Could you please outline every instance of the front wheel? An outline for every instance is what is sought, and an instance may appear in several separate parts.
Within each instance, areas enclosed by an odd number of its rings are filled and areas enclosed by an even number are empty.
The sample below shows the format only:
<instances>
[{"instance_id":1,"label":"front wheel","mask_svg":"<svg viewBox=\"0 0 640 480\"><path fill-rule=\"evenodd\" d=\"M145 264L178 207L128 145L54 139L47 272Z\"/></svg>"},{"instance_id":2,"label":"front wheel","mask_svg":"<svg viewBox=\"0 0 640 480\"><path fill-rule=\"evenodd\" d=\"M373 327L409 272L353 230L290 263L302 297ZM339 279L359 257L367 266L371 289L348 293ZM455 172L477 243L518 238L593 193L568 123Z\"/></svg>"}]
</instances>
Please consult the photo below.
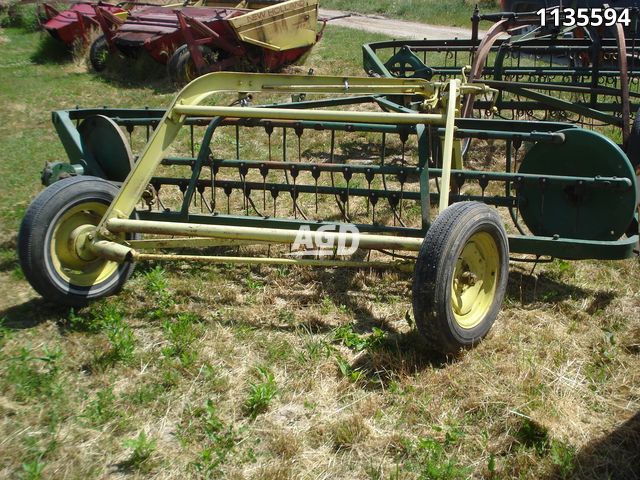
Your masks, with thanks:
<instances>
[{"instance_id":1,"label":"front wheel","mask_svg":"<svg viewBox=\"0 0 640 480\"><path fill-rule=\"evenodd\" d=\"M65 178L53 184L40 193L28 208L22 221L18 237L18 254L21 266L26 278L35 290L46 299L56 303L74 307L86 305L89 301L111 295L120 290L133 271L134 264L127 262L121 264L97 257L83 246L88 235L92 234L118 192L118 187L103 179L87 176Z\"/></svg>"},{"instance_id":2,"label":"front wheel","mask_svg":"<svg viewBox=\"0 0 640 480\"><path fill-rule=\"evenodd\" d=\"M492 326L500 309L507 285L509 252L507 235L500 218L495 210L480 202L460 202L450 206L439 215L428 230L417 259L413 282L413 309L417 327L432 348L446 354L455 354L461 349L475 344L486 335Z\"/></svg>"},{"instance_id":3,"label":"front wheel","mask_svg":"<svg viewBox=\"0 0 640 480\"><path fill-rule=\"evenodd\" d=\"M105 70L109 57L110 51L109 46L106 39L104 35L99 35L91 45L89 53L89 59L94 71L101 72Z\"/></svg>"}]
</instances>

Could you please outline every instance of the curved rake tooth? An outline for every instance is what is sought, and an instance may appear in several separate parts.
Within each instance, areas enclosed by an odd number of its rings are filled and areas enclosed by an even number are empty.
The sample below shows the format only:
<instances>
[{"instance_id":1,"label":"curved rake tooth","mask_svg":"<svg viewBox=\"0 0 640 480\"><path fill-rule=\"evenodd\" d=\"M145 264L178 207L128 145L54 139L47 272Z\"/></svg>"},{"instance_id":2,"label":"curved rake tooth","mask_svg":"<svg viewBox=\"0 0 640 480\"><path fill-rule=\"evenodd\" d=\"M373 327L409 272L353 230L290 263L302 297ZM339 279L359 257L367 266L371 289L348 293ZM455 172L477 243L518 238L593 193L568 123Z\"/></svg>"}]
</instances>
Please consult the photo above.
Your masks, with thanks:
<instances>
[{"instance_id":1,"label":"curved rake tooth","mask_svg":"<svg viewBox=\"0 0 640 480\"><path fill-rule=\"evenodd\" d=\"M249 171L249 169L247 165L243 162L242 162L238 168L238 171L241 179L243 192L246 190L246 177ZM243 195L243 208L248 211L248 203L246 197L246 195Z\"/></svg>"},{"instance_id":2,"label":"curved rake tooth","mask_svg":"<svg viewBox=\"0 0 640 480\"><path fill-rule=\"evenodd\" d=\"M485 195L485 191L489 183L489 180L487 175L486 174L482 174L479 179L479 184L482 190L482 195L483 199Z\"/></svg>"},{"instance_id":3,"label":"curved rake tooth","mask_svg":"<svg viewBox=\"0 0 640 480\"><path fill-rule=\"evenodd\" d=\"M259 170L261 175L263 179L263 211L266 211L266 178L268 174L269 170L268 166L264 163L259 164Z\"/></svg>"},{"instance_id":4,"label":"curved rake tooth","mask_svg":"<svg viewBox=\"0 0 640 480\"><path fill-rule=\"evenodd\" d=\"M368 189L371 190L371 185L373 180L375 176L374 172L372 168L366 168L365 171L365 179L367 180L368 184ZM367 214L369 213L370 201L369 196L367 196L366 202Z\"/></svg>"},{"instance_id":5,"label":"curved rake tooth","mask_svg":"<svg viewBox=\"0 0 640 480\"><path fill-rule=\"evenodd\" d=\"M297 212L298 208L297 203L298 192L296 188L296 183L299 172L298 167L292 164L289 168L291 174L293 185L291 192L292 199L293 203L292 207L294 218L297 218Z\"/></svg>"},{"instance_id":6,"label":"curved rake tooth","mask_svg":"<svg viewBox=\"0 0 640 480\"><path fill-rule=\"evenodd\" d=\"M279 193L275 185L271 187L271 193L270 191L273 201L273 217L275 218L277 215L277 200Z\"/></svg>"},{"instance_id":7,"label":"curved rake tooth","mask_svg":"<svg viewBox=\"0 0 640 480\"><path fill-rule=\"evenodd\" d=\"M311 174L314 179L315 185L315 212L317 215L318 211L318 182L321 172L318 166L317 165L313 165L311 169Z\"/></svg>"},{"instance_id":8,"label":"curved rake tooth","mask_svg":"<svg viewBox=\"0 0 640 480\"><path fill-rule=\"evenodd\" d=\"M274 130L274 128L271 122L267 121L265 124L264 129L268 136L268 160L272 162L272 148L271 144L272 134Z\"/></svg>"},{"instance_id":9,"label":"curved rake tooth","mask_svg":"<svg viewBox=\"0 0 640 480\"><path fill-rule=\"evenodd\" d=\"M343 176L347 184L345 208L346 210L346 216L349 217L350 215L350 199L349 195L350 181L352 179L353 173L351 167L345 166L342 170Z\"/></svg>"},{"instance_id":10,"label":"curved rake tooth","mask_svg":"<svg viewBox=\"0 0 640 480\"><path fill-rule=\"evenodd\" d=\"M405 153L406 143L409 137L409 133L407 129L401 129L399 133L399 136L402 144L401 155L401 161L404 166L405 160Z\"/></svg>"},{"instance_id":11,"label":"curved rake tooth","mask_svg":"<svg viewBox=\"0 0 640 480\"><path fill-rule=\"evenodd\" d=\"M230 186L227 182L223 182L223 190L226 196L227 200L227 214L230 214L230 196L232 192L233 189L231 185Z\"/></svg>"},{"instance_id":12,"label":"curved rake tooth","mask_svg":"<svg viewBox=\"0 0 640 480\"><path fill-rule=\"evenodd\" d=\"M375 224L375 219L376 207L379 198L376 192L371 192L369 196L369 200L372 206L372 224Z\"/></svg>"},{"instance_id":13,"label":"curved rake tooth","mask_svg":"<svg viewBox=\"0 0 640 480\"><path fill-rule=\"evenodd\" d=\"M397 177L400 184L400 188L399 211L399 218L401 222L402 217L403 205L403 201L404 185L407 179L407 174L406 170L402 169L398 172Z\"/></svg>"},{"instance_id":14,"label":"curved rake tooth","mask_svg":"<svg viewBox=\"0 0 640 480\"><path fill-rule=\"evenodd\" d=\"M301 162L301 137L304 131L302 124L298 122L299 123L296 123L294 127L294 131L297 137L298 151L298 161Z\"/></svg>"},{"instance_id":15,"label":"curved rake tooth","mask_svg":"<svg viewBox=\"0 0 640 480\"><path fill-rule=\"evenodd\" d=\"M211 210L213 214L216 208L216 177L219 170L219 166L214 163L212 158L211 160L210 167L211 196Z\"/></svg>"}]
</instances>

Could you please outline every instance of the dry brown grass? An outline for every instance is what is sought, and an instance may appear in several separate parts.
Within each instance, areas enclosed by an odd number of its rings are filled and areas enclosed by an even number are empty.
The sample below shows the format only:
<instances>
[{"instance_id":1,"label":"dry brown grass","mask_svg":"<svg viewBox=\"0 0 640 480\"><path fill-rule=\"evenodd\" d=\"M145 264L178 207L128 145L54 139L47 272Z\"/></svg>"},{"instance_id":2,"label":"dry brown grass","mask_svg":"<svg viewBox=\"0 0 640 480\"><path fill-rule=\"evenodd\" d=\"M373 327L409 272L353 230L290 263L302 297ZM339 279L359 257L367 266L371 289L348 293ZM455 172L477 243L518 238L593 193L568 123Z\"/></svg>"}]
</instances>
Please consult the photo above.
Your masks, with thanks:
<instances>
[{"instance_id":1,"label":"dry brown grass","mask_svg":"<svg viewBox=\"0 0 640 480\"><path fill-rule=\"evenodd\" d=\"M639 396L638 343L640 300L636 287L628 281L639 274L638 262L576 262L570 271L558 269L557 263L539 267L533 277L514 266L506 305L490 338L454 361L435 358L421 348L420 340L401 319L408 308L408 276L292 269L285 275L272 268L198 267L198 275L180 265L165 265L170 294L176 303L166 314L191 312L201 319L203 329L193 348L199 357L190 367L162 357L167 340L159 322L147 316L158 305L152 294L141 295L147 282L142 270L119 297L105 302L123 309L136 337L137 355L132 364L87 371L95 352L107 348L100 335L65 331L65 312L22 333L14 332L4 348L10 356L26 341L39 353L45 345L57 345L66 353L60 367L68 398L60 408L61 422L51 435L65 446L46 458L45 472L54 475L88 473L103 475L128 459L121 441L143 430L158 441L152 473L162 478L180 477L189 470L208 440L203 405L211 398L224 430L232 428L233 448L219 468L230 478L299 478L304 475L338 478L386 478L399 469L403 478L417 477L426 464L454 462L477 477L488 475L490 458L499 477L559 477L565 470L583 478L599 478L606 470L618 478L637 469L637 419ZM40 419L51 414L52 405L20 404L8 391L2 399L4 438L23 440L1 460L9 468L29 450L24 439L34 437L36 446L43 450ZM270 365L280 393L254 421L243 415L242 407L255 365ZM333 340L332 328L349 322L365 335L376 325L386 332L383 346L356 352ZM89 412L96 392L112 387L115 415L95 430L73 412ZM342 376L335 361L337 354L363 374L355 381ZM446 451L440 457L418 442L429 437ZM245 284L246 277L263 279L259 293ZM222 303L216 300L223 291L235 291Z\"/></svg>"}]
</instances>

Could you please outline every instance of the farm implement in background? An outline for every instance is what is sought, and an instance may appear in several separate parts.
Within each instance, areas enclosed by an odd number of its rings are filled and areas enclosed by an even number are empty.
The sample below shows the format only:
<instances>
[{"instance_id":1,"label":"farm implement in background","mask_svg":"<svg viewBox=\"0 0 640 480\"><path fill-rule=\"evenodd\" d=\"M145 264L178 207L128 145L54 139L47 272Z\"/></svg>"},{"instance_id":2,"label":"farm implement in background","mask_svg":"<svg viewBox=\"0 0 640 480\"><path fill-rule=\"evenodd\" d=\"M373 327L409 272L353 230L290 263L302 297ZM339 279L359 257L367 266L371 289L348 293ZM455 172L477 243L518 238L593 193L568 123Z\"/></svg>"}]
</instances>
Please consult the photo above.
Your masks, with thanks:
<instances>
[{"instance_id":1,"label":"farm implement in background","mask_svg":"<svg viewBox=\"0 0 640 480\"><path fill-rule=\"evenodd\" d=\"M563 122L459 118L464 96L481 97L500 93L479 82L468 83L454 77L442 82L416 78L375 78L222 73L207 74L189 83L166 110L75 109L53 112L53 121L70 161L49 166L43 179L50 184L31 204L22 220L17 249L25 277L40 294L52 302L75 306L116 293L128 280L135 262L148 260L413 270L413 312L419 330L435 349L449 354L474 344L487 334L499 312L507 283L510 258L538 260L542 255L568 259L621 259L630 257L637 242L636 181L632 165L623 150L604 135ZM472 138L474 147L462 158L461 143ZM350 247L348 255L335 245Z\"/></svg>"},{"instance_id":2,"label":"farm implement in background","mask_svg":"<svg viewBox=\"0 0 640 480\"><path fill-rule=\"evenodd\" d=\"M144 49L156 61L166 65L169 76L175 83L184 84L205 73L230 69L272 71L297 61L310 50L321 37L323 31L318 29L318 0L263 0L256 2L207 2L202 6L188 6L178 9L162 7L147 7L133 11L125 21L100 6L94 7L104 35L97 38L91 46L90 58L95 71L101 71L105 67L109 52L117 50L127 56L135 56Z\"/></svg>"},{"instance_id":3,"label":"farm implement in background","mask_svg":"<svg viewBox=\"0 0 640 480\"><path fill-rule=\"evenodd\" d=\"M640 106L640 41L634 37L626 38L624 30L620 24L607 31L593 27L567 28L541 27L542 17L535 13L501 13L480 15L476 9L472 18L472 36L468 39L442 40L402 40L370 43L363 46L363 62L365 71L371 75L391 77L432 79L442 81L452 78L463 78L470 82L478 81L500 91L496 98L485 99L467 96L462 113L464 117L502 118L569 121L591 129L603 127L624 145L629 145L634 115ZM483 38L478 38L479 21L494 22ZM631 9L630 17L635 28L638 20L638 9ZM640 148L631 157L636 166L640 157Z\"/></svg>"},{"instance_id":4,"label":"farm implement in background","mask_svg":"<svg viewBox=\"0 0 640 480\"><path fill-rule=\"evenodd\" d=\"M46 21L41 26L55 39L70 47L80 40L85 44L89 44L91 31L100 27L96 17L95 7L99 7L114 17L120 19L126 18L128 11L123 4L114 5L102 2L75 2L67 10L59 11L51 5L47 3L43 3L39 15L42 15Z\"/></svg>"},{"instance_id":5,"label":"farm implement in background","mask_svg":"<svg viewBox=\"0 0 640 480\"><path fill-rule=\"evenodd\" d=\"M591 27L556 28L548 26L551 9L547 10L546 17L537 13L501 13L480 15L476 7L472 19L472 34L471 39L390 41L363 45L363 66L370 75L397 78L422 78L443 81L452 78L463 78L469 82L481 82L499 92L490 98L476 98L474 94L466 95L461 115L466 118L500 118L563 121L598 130L615 139L626 152L640 184L640 41L637 37L640 8L629 8L629 25L625 28L619 23L608 29ZM482 39L478 38L480 20L494 23ZM469 146L467 141L463 146L464 152Z\"/></svg>"}]
</instances>

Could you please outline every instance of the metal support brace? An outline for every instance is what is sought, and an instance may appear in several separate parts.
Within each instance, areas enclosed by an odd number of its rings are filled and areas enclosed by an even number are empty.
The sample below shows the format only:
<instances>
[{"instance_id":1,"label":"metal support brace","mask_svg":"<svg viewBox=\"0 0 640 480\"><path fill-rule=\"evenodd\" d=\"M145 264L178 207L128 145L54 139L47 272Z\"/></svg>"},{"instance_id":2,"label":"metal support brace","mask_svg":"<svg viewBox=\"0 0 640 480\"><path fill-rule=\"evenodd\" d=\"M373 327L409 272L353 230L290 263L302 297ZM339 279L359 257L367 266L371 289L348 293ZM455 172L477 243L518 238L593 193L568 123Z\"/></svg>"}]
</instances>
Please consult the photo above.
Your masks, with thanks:
<instances>
[{"instance_id":1,"label":"metal support brace","mask_svg":"<svg viewBox=\"0 0 640 480\"><path fill-rule=\"evenodd\" d=\"M448 98L445 128L445 134L443 152L442 176L441 180L439 204L439 214L448 206L451 171L452 167L453 147L456 109L458 102L458 90L460 83L460 79L453 79L449 81L449 94Z\"/></svg>"}]
</instances>

